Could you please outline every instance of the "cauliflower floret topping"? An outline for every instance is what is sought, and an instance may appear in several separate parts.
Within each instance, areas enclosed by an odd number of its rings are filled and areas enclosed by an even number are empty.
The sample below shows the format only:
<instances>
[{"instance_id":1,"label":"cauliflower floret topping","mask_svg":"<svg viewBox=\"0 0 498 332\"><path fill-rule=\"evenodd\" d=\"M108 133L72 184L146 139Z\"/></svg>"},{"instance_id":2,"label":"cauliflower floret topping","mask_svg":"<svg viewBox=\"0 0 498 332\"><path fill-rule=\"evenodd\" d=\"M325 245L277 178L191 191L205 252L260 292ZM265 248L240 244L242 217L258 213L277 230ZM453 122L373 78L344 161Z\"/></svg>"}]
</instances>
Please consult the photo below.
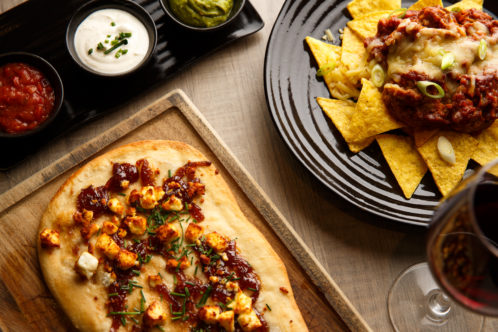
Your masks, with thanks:
<instances>
[{"instance_id":1,"label":"cauliflower floret topping","mask_svg":"<svg viewBox=\"0 0 498 332\"><path fill-rule=\"evenodd\" d=\"M54 230L45 228L40 234L41 246L45 248L58 247L60 247L60 240L59 231Z\"/></svg>"},{"instance_id":2,"label":"cauliflower floret topping","mask_svg":"<svg viewBox=\"0 0 498 332\"><path fill-rule=\"evenodd\" d=\"M166 311L159 301L153 301L146 310L144 314L143 319L144 324L148 327L152 327L154 326L163 324L166 320L167 319L167 315Z\"/></svg>"},{"instance_id":3,"label":"cauliflower floret topping","mask_svg":"<svg viewBox=\"0 0 498 332\"><path fill-rule=\"evenodd\" d=\"M226 250L228 245L228 242L226 238L216 232L213 232L206 235L206 242L208 246L212 248L218 253L220 253Z\"/></svg>"},{"instance_id":4,"label":"cauliflower floret topping","mask_svg":"<svg viewBox=\"0 0 498 332\"><path fill-rule=\"evenodd\" d=\"M89 252L85 251L79 257L76 263L75 268L76 272L87 279L90 279L94 274L97 270L99 262L97 258L91 254Z\"/></svg>"},{"instance_id":5,"label":"cauliflower floret topping","mask_svg":"<svg viewBox=\"0 0 498 332\"><path fill-rule=\"evenodd\" d=\"M145 209L153 209L163 197L165 193L161 187L146 186L141 189L140 194L140 205Z\"/></svg>"}]
</instances>

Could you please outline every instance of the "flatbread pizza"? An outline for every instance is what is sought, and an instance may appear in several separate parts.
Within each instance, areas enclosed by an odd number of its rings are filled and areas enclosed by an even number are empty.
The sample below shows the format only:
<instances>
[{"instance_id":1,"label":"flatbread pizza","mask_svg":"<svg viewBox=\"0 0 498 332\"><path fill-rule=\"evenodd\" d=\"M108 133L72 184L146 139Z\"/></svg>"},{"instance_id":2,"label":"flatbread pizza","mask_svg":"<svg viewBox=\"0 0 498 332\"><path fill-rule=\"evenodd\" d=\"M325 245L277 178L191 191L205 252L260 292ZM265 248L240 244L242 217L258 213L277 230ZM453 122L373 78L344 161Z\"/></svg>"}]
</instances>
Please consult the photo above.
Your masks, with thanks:
<instances>
[{"instance_id":1,"label":"flatbread pizza","mask_svg":"<svg viewBox=\"0 0 498 332\"><path fill-rule=\"evenodd\" d=\"M47 207L40 224L38 243L39 261L47 286L77 329L86 331L307 331L306 325L296 304L284 264L261 233L245 218L228 187L215 167L198 151L186 144L172 141L141 141L117 148L91 161L76 172L62 185Z\"/></svg>"}]
</instances>

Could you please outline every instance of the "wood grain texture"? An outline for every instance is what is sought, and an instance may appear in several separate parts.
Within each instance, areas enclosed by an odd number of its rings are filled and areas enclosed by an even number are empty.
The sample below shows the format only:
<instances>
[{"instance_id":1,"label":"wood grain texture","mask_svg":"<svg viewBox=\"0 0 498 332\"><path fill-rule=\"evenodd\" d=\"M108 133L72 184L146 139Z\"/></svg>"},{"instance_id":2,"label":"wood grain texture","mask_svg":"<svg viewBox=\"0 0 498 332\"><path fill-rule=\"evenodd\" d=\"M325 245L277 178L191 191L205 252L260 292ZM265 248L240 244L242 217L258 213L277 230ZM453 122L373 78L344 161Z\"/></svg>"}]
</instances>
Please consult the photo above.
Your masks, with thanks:
<instances>
[{"instance_id":1,"label":"wood grain texture","mask_svg":"<svg viewBox=\"0 0 498 332\"><path fill-rule=\"evenodd\" d=\"M123 144L144 139L164 139L184 141L196 147L212 161L232 189L243 212L254 225L263 233L286 264L297 301L305 319L312 331L317 331L326 326L338 331L348 330L338 315L322 295L323 291L341 314L353 331L369 331L365 324L320 266L316 265L308 250L298 239L271 203L266 200L255 183L225 147L211 131L200 113L196 111L180 92L173 92L152 105L88 142L89 149L80 148L70 153L74 160L86 159L97 144L102 153ZM0 253L0 278L5 285L3 294L8 293L15 302L22 313L14 312L16 320L23 317L32 330L47 331L73 329L67 319L46 289L39 270L35 245L39 219L50 199L61 184L75 169L73 168L2 213L0 217L0 235L4 249ZM1 325L10 327L10 312L0 312ZM17 220L23 220L23 232L14 237L8 235L16 233L18 226ZM311 272L312 278L321 284L321 292L311 281L305 272ZM295 259L306 261L303 269ZM26 188L27 184L20 187L14 187L13 191ZM271 220L271 225L275 231L267 224L264 217ZM249 201L245 195L260 199ZM285 240L289 250L278 238ZM48 169L57 168L55 163ZM34 174L33 179L37 181L38 177ZM238 186L245 186L244 191Z\"/></svg>"},{"instance_id":2,"label":"wood grain texture","mask_svg":"<svg viewBox=\"0 0 498 332\"><path fill-rule=\"evenodd\" d=\"M96 122L91 123L61 140L57 140L10 172L0 174L0 181L5 181L11 187L62 157L69 151L85 143L175 88L181 88L199 108L210 124L218 133L226 144L287 219L374 331L392 331L386 308L386 297L392 282L401 271L411 265L425 260L424 245L426 231L411 227L403 227L361 212L332 193L311 175L295 158L287 148L275 129L266 104L263 86L263 70L266 45L273 24L284 0L250 0L261 15L266 25L261 32L237 42L190 67L182 73L133 100ZM17 0L0 0L0 11L5 10L23 1ZM485 331L498 331L497 319L486 319ZM328 326L314 326L315 331L329 331ZM5 300L0 286L0 300Z\"/></svg>"}]
</instances>

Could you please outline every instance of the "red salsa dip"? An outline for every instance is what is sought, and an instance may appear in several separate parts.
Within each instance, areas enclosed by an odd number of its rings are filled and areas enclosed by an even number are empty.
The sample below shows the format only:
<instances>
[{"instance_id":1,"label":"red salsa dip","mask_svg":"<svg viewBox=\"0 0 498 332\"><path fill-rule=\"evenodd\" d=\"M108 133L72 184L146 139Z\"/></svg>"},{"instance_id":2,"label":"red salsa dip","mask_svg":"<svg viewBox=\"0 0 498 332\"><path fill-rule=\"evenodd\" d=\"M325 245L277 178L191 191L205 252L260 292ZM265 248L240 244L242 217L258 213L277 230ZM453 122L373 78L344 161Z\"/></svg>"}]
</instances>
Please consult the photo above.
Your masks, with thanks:
<instances>
[{"instance_id":1,"label":"red salsa dip","mask_svg":"<svg viewBox=\"0 0 498 332\"><path fill-rule=\"evenodd\" d=\"M27 64L18 62L19 63L10 63L0 66L0 130L7 133L20 133L34 129L47 120L54 108L55 95L52 87L44 75L37 69Z\"/></svg>"}]
</instances>

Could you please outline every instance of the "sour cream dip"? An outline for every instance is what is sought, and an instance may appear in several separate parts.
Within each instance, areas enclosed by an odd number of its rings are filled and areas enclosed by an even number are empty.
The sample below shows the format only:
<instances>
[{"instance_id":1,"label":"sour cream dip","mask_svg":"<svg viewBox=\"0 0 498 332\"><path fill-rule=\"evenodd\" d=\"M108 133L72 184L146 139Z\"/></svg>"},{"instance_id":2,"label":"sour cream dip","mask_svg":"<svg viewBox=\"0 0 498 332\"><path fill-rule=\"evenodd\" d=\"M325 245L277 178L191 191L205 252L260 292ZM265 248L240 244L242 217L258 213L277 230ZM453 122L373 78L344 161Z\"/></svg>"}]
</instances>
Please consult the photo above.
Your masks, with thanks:
<instances>
[{"instance_id":1,"label":"sour cream dip","mask_svg":"<svg viewBox=\"0 0 498 332\"><path fill-rule=\"evenodd\" d=\"M92 13L80 23L76 30L74 38L74 45L76 53L81 62L95 71L105 74L120 74L128 72L134 69L142 62L146 55L149 47L149 35L143 23L133 15L126 11L118 9L102 9Z\"/></svg>"}]
</instances>

